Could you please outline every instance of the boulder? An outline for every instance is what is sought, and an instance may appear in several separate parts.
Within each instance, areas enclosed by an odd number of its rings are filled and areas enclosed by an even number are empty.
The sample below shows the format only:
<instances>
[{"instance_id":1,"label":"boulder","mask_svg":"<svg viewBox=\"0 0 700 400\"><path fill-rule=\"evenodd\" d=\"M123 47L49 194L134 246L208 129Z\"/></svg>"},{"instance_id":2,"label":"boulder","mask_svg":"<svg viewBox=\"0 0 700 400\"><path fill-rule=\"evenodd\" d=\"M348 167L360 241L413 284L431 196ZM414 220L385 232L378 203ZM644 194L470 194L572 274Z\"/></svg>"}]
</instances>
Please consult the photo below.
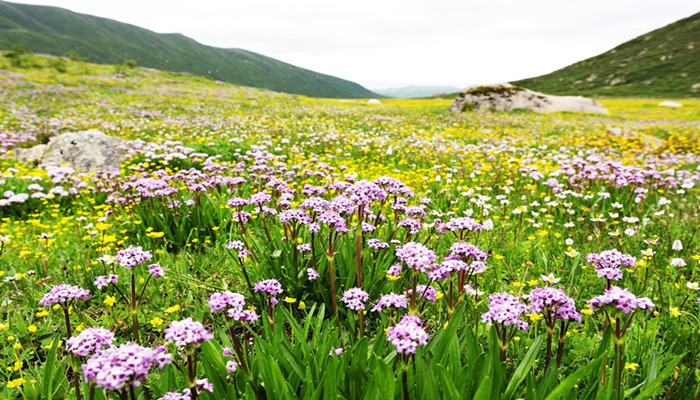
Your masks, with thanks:
<instances>
[{"instance_id":1,"label":"boulder","mask_svg":"<svg viewBox=\"0 0 700 400\"><path fill-rule=\"evenodd\" d=\"M662 102L658 104L658 106L667 107L672 107L676 108L678 107L682 107L683 105L677 102L666 100L668 101L662 101Z\"/></svg>"},{"instance_id":2,"label":"boulder","mask_svg":"<svg viewBox=\"0 0 700 400\"><path fill-rule=\"evenodd\" d=\"M463 90L453 101L448 110L452 112L477 111L477 112L494 111L509 112L520 109L529 110L538 113L545 113L565 111L587 113L607 114L608 110L594 100L579 96L557 96L540 93L506 83L501 84L469 87Z\"/></svg>"},{"instance_id":3,"label":"boulder","mask_svg":"<svg viewBox=\"0 0 700 400\"><path fill-rule=\"evenodd\" d=\"M77 170L87 171L104 170L119 168L120 164L126 157L125 145L128 141L120 138L109 136L98 130L87 130L89 131L64 133L51 138L49 143L36 146L28 149L15 149L15 158L19 161L31 162L39 164L60 166L68 165Z\"/></svg>"}]
</instances>

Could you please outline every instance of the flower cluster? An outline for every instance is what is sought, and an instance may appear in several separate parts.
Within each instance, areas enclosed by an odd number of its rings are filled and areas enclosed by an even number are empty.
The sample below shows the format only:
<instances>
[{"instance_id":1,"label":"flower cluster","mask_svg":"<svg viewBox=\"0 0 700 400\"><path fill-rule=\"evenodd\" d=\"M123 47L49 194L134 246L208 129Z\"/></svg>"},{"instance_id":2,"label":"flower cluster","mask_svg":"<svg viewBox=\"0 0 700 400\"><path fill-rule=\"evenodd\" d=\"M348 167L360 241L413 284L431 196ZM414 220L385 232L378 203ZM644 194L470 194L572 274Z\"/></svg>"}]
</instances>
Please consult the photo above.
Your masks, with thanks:
<instances>
[{"instance_id":1,"label":"flower cluster","mask_svg":"<svg viewBox=\"0 0 700 400\"><path fill-rule=\"evenodd\" d=\"M544 287L542 288L536 288L531 291L528 297L530 304L531 311L537 313L546 312L553 319L573 320L581 323L581 314L576 308L574 300L566 295L563 290L550 287Z\"/></svg>"},{"instance_id":2,"label":"flower cluster","mask_svg":"<svg viewBox=\"0 0 700 400\"><path fill-rule=\"evenodd\" d=\"M193 321L191 317L185 319L180 321L173 321L164 331L165 338L174 342L177 347L182 348L191 345L197 345L203 342L215 338L212 334L208 332L201 322Z\"/></svg>"},{"instance_id":3,"label":"flower cluster","mask_svg":"<svg viewBox=\"0 0 700 400\"><path fill-rule=\"evenodd\" d=\"M116 391L130 385L139 386L143 380L147 379L149 370L155 366L162 369L167 364L172 363L172 355L166 352L167 347L163 346L154 349L145 347L132 343L126 343L116 347L111 347L97 352L82 365L83 374L87 382L95 382L98 387Z\"/></svg>"},{"instance_id":4,"label":"flower cluster","mask_svg":"<svg viewBox=\"0 0 700 400\"><path fill-rule=\"evenodd\" d=\"M39 302L40 305L47 307L54 304L70 302L76 300L87 300L90 293L89 290L67 284L59 284L52 287L49 292L45 294Z\"/></svg>"},{"instance_id":5,"label":"flower cluster","mask_svg":"<svg viewBox=\"0 0 700 400\"><path fill-rule=\"evenodd\" d=\"M275 279L268 279L255 283L254 288L254 292L261 292L265 293L270 296L274 296L283 292L280 282Z\"/></svg>"},{"instance_id":6,"label":"flower cluster","mask_svg":"<svg viewBox=\"0 0 700 400\"><path fill-rule=\"evenodd\" d=\"M208 304L212 313L226 309L228 317L236 321L253 322L258 319L257 313L253 310L245 310L245 298L242 294L227 291L221 292L213 293L208 300Z\"/></svg>"},{"instance_id":7,"label":"flower cluster","mask_svg":"<svg viewBox=\"0 0 700 400\"><path fill-rule=\"evenodd\" d=\"M642 297L638 298L627 289L622 289L619 287L614 285L605 291L603 295L597 296L589 300L588 303L592 312L595 308L602 308L611 307L626 314L637 309L642 310L651 310L654 308L654 304L648 297Z\"/></svg>"},{"instance_id":8,"label":"flower cluster","mask_svg":"<svg viewBox=\"0 0 700 400\"><path fill-rule=\"evenodd\" d=\"M136 247L131 245L129 248L117 252L114 258L117 263L121 266L125 268L130 269L141 264L151 260L152 259L152 255L150 251L144 251L141 246Z\"/></svg>"},{"instance_id":9,"label":"flower cluster","mask_svg":"<svg viewBox=\"0 0 700 400\"><path fill-rule=\"evenodd\" d=\"M111 284L116 284L118 280L119 276L117 275L111 274L107 276L99 276L95 279L94 284L98 287L96 288L101 289Z\"/></svg>"},{"instance_id":10,"label":"flower cluster","mask_svg":"<svg viewBox=\"0 0 700 400\"><path fill-rule=\"evenodd\" d=\"M488 299L488 311L482 314L482 321L494 324L500 324L504 326L509 326L514 325L521 330L528 330L529 324L525 321L520 319L521 315L527 312L528 308L525 304L521 303L517 297L511 294L501 292L490 295Z\"/></svg>"},{"instance_id":11,"label":"flower cluster","mask_svg":"<svg viewBox=\"0 0 700 400\"><path fill-rule=\"evenodd\" d=\"M396 256L410 268L423 272L428 269L431 263L437 259L437 255L423 244L415 242L409 242L401 246L396 248Z\"/></svg>"},{"instance_id":12,"label":"flower cluster","mask_svg":"<svg viewBox=\"0 0 700 400\"><path fill-rule=\"evenodd\" d=\"M417 316L409 314L403 317L400 322L396 325L387 329L387 340L391 342L396 348L397 353L408 355L415 353L418 345L426 345L430 337L424 329L421 319Z\"/></svg>"},{"instance_id":13,"label":"flower cluster","mask_svg":"<svg viewBox=\"0 0 700 400\"><path fill-rule=\"evenodd\" d=\"M77 356L87 356L100 350L104 347L111 347L115 337L114 333L104 328L89 328L82 331L79 335L69 338L66 343L66 349L73 354Z\"/></svg>"},{"instance_id":14,"label":"flower cluster","mask_svg":"<svg viewBox=\"0 0 700 400\"><path fill-rule=\"evenodd\" d=\"M365 309L365 302L369 300L369 296L367 292L366 292L360 288L353 288L346 290L343 294L342 300L346 305L350 309L356 311L361 311Z\"/></svg>"},{"instance_id":15,"label":"flower cluster","mask_svg":"<svg viewBox=\"0 0 700 400\"><path fill-rule=\"evenodd\" d=\"M390 307L397 308L408 308L407 299L405 295L401 294L397 294L393 293L385 294L381 295L380 299L371 310L373 312L382 312L386 308Z\"/></svg>"},{"instance_id":16,"label":"flower cluster","mask_svg":"<svg viewBox=\"0 0 700 400\"><path fill-rule=\"evenodd\" d=\"M615 249L611 250L607 250L600 253L591 253L586 256L586 261L595 265L595 266L598 277L604 277L611 280L618 280L622 278L623 273L621 267L626 266L630 267L635 265L636 258L628 254L624 254Z\"/></svg>"}]
</instances>

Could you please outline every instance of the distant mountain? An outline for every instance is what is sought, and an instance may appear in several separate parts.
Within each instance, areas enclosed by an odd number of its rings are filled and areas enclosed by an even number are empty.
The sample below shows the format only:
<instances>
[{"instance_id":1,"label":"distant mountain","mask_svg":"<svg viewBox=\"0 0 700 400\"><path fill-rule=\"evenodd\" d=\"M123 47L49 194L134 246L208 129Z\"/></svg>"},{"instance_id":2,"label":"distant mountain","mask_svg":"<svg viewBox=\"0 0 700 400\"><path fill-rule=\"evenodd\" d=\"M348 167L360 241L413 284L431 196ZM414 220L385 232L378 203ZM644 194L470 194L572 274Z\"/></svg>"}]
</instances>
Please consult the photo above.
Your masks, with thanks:
<instances>
[{"instance_id":1,"label":"distant mountain","mask_svg":"<svg viewBox=\"0 0 700 400\"><path fill-rule=\"evenodd\" d=\"M241 85L269 89L275 91L319 97L348 98L368 98L379 96L356 83L294 66L256 53L240 49L224 49L203 45L181 34L159 34L142 28L112 20L73 12L62 8L21 4L0 1L0 49L10 49L14 43L21 42L29 50L39 53L61 55L74 50L92 62L107 64L120 64L126 59L134 60L141 66L176 72L187 72Z\"/></svg>"},{"instance_id":2,"label":"distant mountain","mask_svg":"<svg viewBox=\"0 0 700 400\"><path fill-rule=\"evenodd\" d=\"M700 13L691 16L626 42L605 53L579 62L546 75L514 82L516 85L551 94L571 94L613 96L699 97L700 95Z\"/></svg>"},{"instance_id":3,"label":"distant mountain","mask_svg":"<svg viewBox=\"0 0 700 400\"><path fill-rule=\"evenodd\" d=\"M420 98L429 97L437 94L452 93L460 91L460 88L447 86L406 86L408 87L384 89L373 89L374 92L388 97L401 98Z\"/></svg>"}]
</instances>

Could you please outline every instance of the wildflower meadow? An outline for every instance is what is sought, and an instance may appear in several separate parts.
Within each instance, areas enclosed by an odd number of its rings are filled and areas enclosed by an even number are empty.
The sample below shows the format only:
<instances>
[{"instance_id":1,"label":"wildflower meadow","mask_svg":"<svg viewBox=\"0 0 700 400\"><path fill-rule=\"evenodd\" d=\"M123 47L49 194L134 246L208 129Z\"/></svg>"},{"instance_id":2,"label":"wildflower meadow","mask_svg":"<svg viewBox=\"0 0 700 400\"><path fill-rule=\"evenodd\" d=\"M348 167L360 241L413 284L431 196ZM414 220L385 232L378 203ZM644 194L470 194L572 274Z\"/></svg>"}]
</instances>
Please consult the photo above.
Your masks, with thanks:
<instances>
[{"instance_id":1,"label":"wildflower meadow","mask_svg":"<svg viewBox=\"0 0 700 400\"><path fill-rule=\"evenodd\" d=\"M700 100L683 100L683 108L657 108L658 100L600 99L611 114L446 113L450 99L364 100L313 99L236 86L199 77L140 68L125 69L68 60L34 55L20 69L0 60L0 398L8 399L440 399L698 399L700 395L700 190ZM116 169L89 171L17 161L13 149L33 147L59 134L91 129L125 139L126 161Z\"/></svg>"}]
</instances>

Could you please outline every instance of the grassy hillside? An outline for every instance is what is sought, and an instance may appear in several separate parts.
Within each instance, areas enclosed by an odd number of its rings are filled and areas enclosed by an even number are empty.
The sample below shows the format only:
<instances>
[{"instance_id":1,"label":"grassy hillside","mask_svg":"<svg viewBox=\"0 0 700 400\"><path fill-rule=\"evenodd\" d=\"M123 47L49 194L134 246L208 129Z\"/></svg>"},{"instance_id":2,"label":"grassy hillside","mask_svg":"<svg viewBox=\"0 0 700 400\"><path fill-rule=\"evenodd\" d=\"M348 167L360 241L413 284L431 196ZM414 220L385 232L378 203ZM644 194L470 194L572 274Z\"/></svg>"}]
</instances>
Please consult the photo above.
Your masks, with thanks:
<instances>
[{"instance_id":1,"label":"grassy hillside","mask_svg":"<svg viewBox=\"0 0 700 400\"><path fill-rule=\"evenodd\" d=\"M538 91L554 94L573 94L607 96L700 97L700 12L694 15L628 41L607 52L569 66L546 75L514 82L514 84Z\"/></svg>"},{"instance_id":2,"label":"grassy hillside","mask_svg":"<svg viewBox=\"0 0 700 400\"><path fill-rule=\"evenodd\" d=\"M432 96L437 94L452 93L459 91L459 88L447 86L406 86L408 87L381 89L373 89L374 92L388 97L401 98L423 98Z\"/></svg>"},{"instance_id":3,"label":"grassy hillside","mask_svg":"<svg viewBox=\"0 0 700 400\"><path fill-rule=\"evenodd\" d=\"M0 2L0 49L10 49L14 43L21 42L31 51L56 55L61 55L74 50L92 62L108 64L120 64L126 59L136 60L139 65L176 72L187 72L237 84L317 97L354 98L378 97L377 95L356 83L297 67L265 56L241 49L223 49L203 45L181 34L159 34L142 28L112 20L76 13L61 8Z\"/></svg>"}]
</instances>

